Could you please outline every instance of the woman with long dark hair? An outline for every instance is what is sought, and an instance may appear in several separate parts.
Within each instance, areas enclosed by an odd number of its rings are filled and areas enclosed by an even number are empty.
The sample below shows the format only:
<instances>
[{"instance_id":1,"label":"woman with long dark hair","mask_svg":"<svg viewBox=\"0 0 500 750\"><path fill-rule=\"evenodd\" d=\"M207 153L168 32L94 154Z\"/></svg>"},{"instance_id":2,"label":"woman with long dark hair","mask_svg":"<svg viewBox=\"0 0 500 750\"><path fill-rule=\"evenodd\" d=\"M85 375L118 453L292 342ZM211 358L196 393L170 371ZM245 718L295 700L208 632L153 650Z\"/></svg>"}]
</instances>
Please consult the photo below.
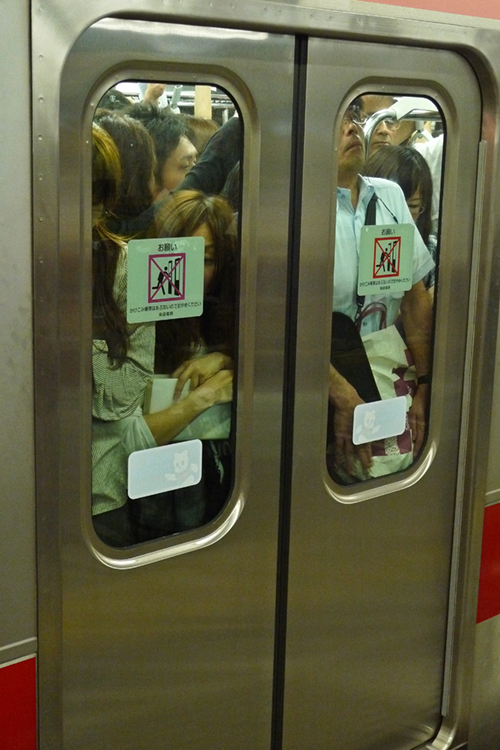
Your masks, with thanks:
<instances>
[{"instance_id":1,"label":"woman with long dark hair","mask_svg":"<svg viewBox=\"0 0 500 750\"><path fill-rule=\"evenodd\" d=\"M94 120L96 124L110 135L118 151L121 165L121 175L118 183L116 197L112 207L107 209L101 220L111 232L127 239L144 237L154 218L154 197L156 159L154 142L144 125L123 112L97 110Z\"/></svg>"},{"instance_id":2,"label":"woman with long dark hair","mask_svg":"<svg viewBox=\"0 0 500 750\"><path fill-rule=\"evenodd\" d=\"M141 407L145 388L153 375L155 330L154 323L130 325L126 319L127 270L127 248L122 239L109 231L106 220L115 207L122 175L119 153L112 139L106 131L94 124L92 131L92 193L93 215L92 244L93 266L93 336L92 359L93 382L92 405L92 510L94 525L99 536L111 546L124 546L134 542L127 509L126 465L131 450L154 446L154 441L143 423Z\"/></svg>"}]
</instances>

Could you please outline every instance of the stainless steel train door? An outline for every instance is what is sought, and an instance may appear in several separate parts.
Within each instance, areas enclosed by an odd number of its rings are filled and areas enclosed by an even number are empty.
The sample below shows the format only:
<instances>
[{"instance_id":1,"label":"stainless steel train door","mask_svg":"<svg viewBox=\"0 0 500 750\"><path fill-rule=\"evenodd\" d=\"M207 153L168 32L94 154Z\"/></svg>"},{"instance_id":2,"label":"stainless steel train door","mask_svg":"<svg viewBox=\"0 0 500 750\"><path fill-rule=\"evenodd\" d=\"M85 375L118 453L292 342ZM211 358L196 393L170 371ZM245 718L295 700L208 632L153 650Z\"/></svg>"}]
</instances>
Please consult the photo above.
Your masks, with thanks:
<instances>
[{"instance_id":1,"label":"stainless steel train door","mask_svg":"<svg viewBox=\"0 0 500 750\"><path fill-rule=\"evenodd\" d=\"M38 154L39 175L45 175L60 153L60 172L52 187L38 192L36 206L40 216L38 244L50 256L60 241L61 287L45 265L38 277L45 310L59 300L58 322L49 331L40 308L40 324L51 340L40 348L40 391L60 379L61 397L58 408L51 399L49 409L57 408L62 419L56 434L47 436L48 413L40 418L46 426L39 453L41 470L53 491L43 496L52 510L40 519L42 528L41 578L53 593L54 609L41 597L41 747L87 748L235 748L268 747L270 740L272 704L283 356L286 285L286 262L293 88L294 40L290 36L174 24L105 19L86 30L71 48L62 74L60 138L50 153ZM92 379L90 367L91 129L95 108L109 88L126 81L160 81L190 88L201 85L223 91L238 110L243 132L243 199L238 313L239 339L237 414L233 429L237 443L231 497L219 517L207 525L125 549L114 549L104 544L91 526L90 428ZM57 562L62 572L59 582L51 576L57 532L47 516L60 519L61 544ZM50 469L55 443L60 447L61 475ZM54 39L54 56L62 64L67 53L62 40ZM45 68L45 87L51 90L57 65ZM37 125L42 150L50 121ZM61 203L47 203L59 193ZM34 58L44 52L41 41Z\"/></svg>"},{"instance_id":2,"label":"stainless steel train door","mask_svg":"<svg viewBox=\"0 0 500 750\"><path fill-rule=\"evenodd\" d=\"M40 517L40 691L42 748L218 748L340 748L352 750L413 748L433 737L448 714L453 725L453 669L454 533L460 509L461 399L466 363L467 323L480 102L475 78L462 58L450 53L324 39L296 40L293 35L109 18L92 25L75 41L62 24L52 39L42 35L35 47L35 208L37 275ZM238 382L233 492L222 514L207 526L127 549L111 550L93 532L91 520L91 385L90 131L93 112L104 92L120 81L159 81L224 88L238 107L244 130L239 303ZM436 304L429 431L422 458L402 473L344 488L327 475L325 456L335 218L336 140L345 106L359 93L387 91L431 97L443 113L447 131L438 290ZM53 115L58 114L60 82L60 130L52 140Z\"/></svg>"},{"instance_id":3,"label":"stainless steel train door","mask_svg":"<svg viewBox=\"0 0 500 750\"><path fill-rule=\"evenodd\" d=\"M466 366L469 285L472 275L473 218L481 108L475 78L464 59L446 52L317 39L309 41L305 102L304 180L303 184L293 448L290 458L291 484L290 536L286 630L287 644L284 671L284 744L286 748L398 749L415 747L434 738L442 725L454 727L456 707L449 701L456 665L452 660L454 605L457 585L454 550L459 530L462 494L461 466L463 443L462 393L467 393ZM335 186L331 165L336 165L339 122L349 102L361 94L429 95L442 111L446 130L439 267L435 312L430 418L425 449L413 466L403 472L343 486L330 478L324 455L327 402L325 372L331 347L323 326L317 324L331 315L332 228L335 223Z\"/></svg>"}]
</instances>

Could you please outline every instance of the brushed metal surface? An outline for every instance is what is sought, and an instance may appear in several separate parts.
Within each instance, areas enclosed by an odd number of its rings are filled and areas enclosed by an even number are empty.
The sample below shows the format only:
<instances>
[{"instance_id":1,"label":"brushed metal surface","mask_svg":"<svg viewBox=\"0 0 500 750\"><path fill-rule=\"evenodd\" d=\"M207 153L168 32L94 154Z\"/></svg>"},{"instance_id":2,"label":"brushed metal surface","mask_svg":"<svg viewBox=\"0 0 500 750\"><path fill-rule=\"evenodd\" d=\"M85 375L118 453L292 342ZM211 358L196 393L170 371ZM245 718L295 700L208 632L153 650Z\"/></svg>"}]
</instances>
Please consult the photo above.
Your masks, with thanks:
<instances>
[{"instance_id":1,"label":"brushed metal surface","mask_svg":"<svg viewBox=\"0 0 500 750\"><path fill-rule=\"evenodd\" d=\"M460 408L466 340L477 148L480 132L480 100L472 71L461 57L449 53L323 40L309 40L302 247L299 310L294 471L292 503L284 748L307 747L408 749L431 739L440 727L459 445ZM372 498L368 487L334 488L322 465L325 441L326 407L326 369L328 361L333 248L331 227L334 221L336 198L333 188L335 169L335 125L347 102L361 92L378 90L432 96L442 108L447 122L447 142L431 414L428 449L431 458L425 472L416 474L415 483L394 476L373 482ZM348 505L361 489L363 501ZM315 288L315 301L307 291Z\"/></svg>"},{"instance_id":2,"label":"brushed metal surface","mask_svg":"<svg viewBox=\"0 0 500 750\"><path fill-rule=\"evenodd\" d=\"M89 0L85 2L47 1L32 5L33 119L37 392L37 481L39 516L40 747L127 747L130 731L134 749L149 741L138 730L167 711L148 746L161 747L173 736L179 747L233 747L244 719L254 722L247 747L268 747L272 575L261 576L264 568L275 565L277 474L273 452L278 445L284 298L283 268L286 203L282 189L288 178L277 143L288 145L290 118L283 112L263 121L263 160L259 158L258 128L254 123L247 149L246 195L254 201L244 217L249 244L254 249L255 215L263 220L257 256L250 249L244 273L256 273L266 293L256 312L255 382L248 371L245 390L250 401L257 383L259 394L252 412L253 422L266 424L266 434L250 442L252 483L259 494L250 499L238 524L222 543L200 552L204 565L186 569L181 564L191 555L155 564L159 571L146 586L141 571L105 570L83 545L79 514L89 490L87 344L90 303L88 256L81 258L78 245L80 185L78 147L66 152L63 184L75 190L64 199L74 221L58 223L60 76L68 52L84 29L106 14L252 29L262 36L269 31L454 48L472 60L481 84L485 116L482 130L489 143L482 249L485 270L480 280L472 392L473 406L464 477L466 504L461 532L457 598L468 619L460 623L463 645L452 644L455 658L450 726L458 719L465 726L469 676L462 672L473 623L480 540L483 471L487 438L477 421L488 422L492 388L482 379L484 362L492 360L497 322L499 262L491 250L498 245L497 193L498 151L495 144L498 106L497 86L490 85L500 67L497 23L441 16L442 23L431 23L427 13L347 0L310 4L189 0ZM427 588L398 585L390 598L386 585L406 554L403 571L419 579L422 557L428 571L447 568L449 535L422 539L413 529L409 545L375 534L378 512L358 520L362 546L354 536L341 553L333 542L353 531L344 510L336 509L336 519L325 521L333 503L318 480L310 482L303 476L321 475L324 383L322 379L327 331L315 340L307 326L301 329L304 358L299 363L299 432L307 461L296 455L296 471L303 475L294 494L292 549L305 548L293 564L292 635L290 658L287 713L293 717L286 739L299 727L295 747L313 747L320 731L328 747L341 747L337 697L350 705L348 715L371 720L364 710L377 690L386 709L394 703L397 717L407 717L407 698L426 693L420 667L436 675L432 658L439 649L414 627L427 655L425 663L391 651L392 637L412 653L413 641L405 632L406 618L395 600L409 594L409 612L422 613L412 597L422 592L422 603L429 601ZM362 678L343 682L324 673L336 669L330 653L342 629L351 636L350 613L361 622L366 611L374 640L367 644L358 628L339 656L339 665L367 664ZM323 206L325 163L332 163L331 142L315 163L316 198L311 217L322 237L327 236ZM409 510L398 531L420 520L411 501L396 502L397 495L382 499L381 512L385 525ZM448 210L450 227L464 207L472 205L453 182L463 165L453 147ZM312 295L328 286L324 257L315 270L306 262ZM437 585L429 617L442 641L443 591ZM452 263L459 297L466 300L466 264ZM261 89L277 81L280 69L271 58L271 74L260 58L255 71L265 70ZM411 740L403 727L404 742L416 743L434 729L425 716ZM366 563L375 563L368 581L358 582L365 569L356 556L367 541ZM192 708L202 712L183 734L175 728ZM426 476L409 493L431 495L436 487ZM441 528L451 515L432 507L427 518ZM329 560L344 565L334 586L325 571ZM221 701L232 689L227 726L221 727ZM430 689L427 714L434 720L440 697ZM243 80L250 76L252 96L262 103L266 92L255 95L254 76L244 64ZM62 112L77 129L86 113ZM450 469L447 463L437 496L446 495ZM169 51L167 44L150 72L161 70ZM449 747L450 732L446 726L439 736L439 747ZM261 202L249 189L258 182L263 167ZM448 342L439 380L456 346ZM253 301L250 291L241 303L251 317ZM176 652L165 672L161 655ZM485 651L499 641L492 627ZM294 512L301 497L306 497L310 507ZM435 68L426 75L430 82L444 72ZM95 49L89 61L97 63L104 49ZM230 603L227 619L216 603ZM448 314L440 294L440 320ZM394 677L407 674L409 683L398 684ZM382 659L377 659L372 646L380 643ZM83 92L77 91L74 102L81 108ZM124 676L127 688L121 690L115 682ZM77 175L68 184L69 163ZM475 493L477 509L466 505ZM332 589L343 609L333 606ZM332 541L325 557L325 538L329 535ZM437 434L440 422L438 409L434 413ZM412 69L407 80L423 76ZM335 73L342 84L345 67ZM146 50L143 70L150 71ZM124 702L134 708L124 716ZM231 633L226 647L222 633ZM218 744L232 735L232 744ZM400 59L389 73L399 71Z\"/></svg>"},{"instance_id":3,"label":"brushed metal surface","mask_svg":"<svg viewBox=\"0 0 500 750\"><path fill-rule=\"evenodd\" d=\"M0 550L0 663L9 660L7 652L1 650L12 646L15 653L19 653L18 643L36 637L34 476L32 311L31 230L31 197L29 40L28 33L29 10L26 3L9 3L2 6L0 77L2 84L2 98L10 103L0 125L0 312L1 316L0 343L2 354L0 361L0 407L2 418L0 435ZM33 653L32 642L23 653Z\"/></svg>"},{"instance_id":4,"label":"brushed metal surface","mask_svg":"<svg viewBox=\"0 0 500 750\"><path fill-rule=\"evenodd\" d=\"M60 746L72 750L99 746L114 749L152 747L233 749L236 736L240 748L268 747L270 738L278 513L282 377L294 40L286 36L111 19L84 33L70 51L61 84L60 145L55 139L41 168L60 159L59 178L39 200L46 204L49 226L39 240L52 262L56 286L50 304L59 332L52 342L61 363L58 403L60 420L54 427L60 451L61 480L52 498L45 497L47 512L59 517L60 549L45 552L45 568L60 565L60 588L55 578L50 594L61 602L62 626L58 625L54 608L52 626L41 642L41 748ZM212 546L129 570L115 570L100 562L85 541L90 513L90 220L90 124L93 107L103 90L117 80L143 78L212 83L224 86L240 105L245 130L238 421L234 501L245 504L241 516L227 535ZM60 69L46 70L45 86L57 85ZM50 690L62 691L62 705L51 704ZM53 659L62 664L60 676L51 669ZM60 244L44 242L50 233ZM180 535L178 543L197 534ZM272 65L273 79L265 74ZM49 285L48 275L39 281Z\"/></svg>"}]
</instances>

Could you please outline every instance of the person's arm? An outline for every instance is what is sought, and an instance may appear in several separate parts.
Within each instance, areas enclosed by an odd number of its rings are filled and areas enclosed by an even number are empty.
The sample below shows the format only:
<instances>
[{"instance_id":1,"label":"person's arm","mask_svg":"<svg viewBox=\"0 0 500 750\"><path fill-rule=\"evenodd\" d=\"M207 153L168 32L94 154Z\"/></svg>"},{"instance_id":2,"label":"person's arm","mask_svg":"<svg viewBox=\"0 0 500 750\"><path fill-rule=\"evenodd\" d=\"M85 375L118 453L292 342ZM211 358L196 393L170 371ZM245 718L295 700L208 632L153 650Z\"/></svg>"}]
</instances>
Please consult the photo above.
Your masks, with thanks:
<instances>
[{"instance_id":1,"label":"person's arm","mask_svg":"<svg viewBox=\"0 0 500 750\"><path fill-rule=\"evenodd\" d=\"M355 407L364 403L356 391L342 375L330 363L329 378L329 399L334 408L335 452L335 463L344 465L348 474L352 473L354 456L357 456L365 472L372 464L371 444L354 445L352 441L353 425L353 416Z\"/></svg>"},{"instance_id":2,"label":"person's arm","mask_svg":"<svg viewBox=\"0 0 500 750\"><path fill-rule=\"evenodd\" d=\"M144 419L158 445L164 445L170 442L198 416L214 405L221 403L229 403L232 399L232 390L233 374L232 370L220 370L217 374L207 379L198 387L190 392L184 399L174 402L167 408L161 411L144 415Z\"/></svg>"},{"instance_id":3,"label":"person's arm","mask_svg":"<svg viewBox=\"0 0 500 750\"><path fill-rule=\"evenodd\" d=\"M227 355L220 352L213 352L203 356L188 360L184 362L172 373L172 377L178 379L174 393L174 400L179 398L187 381L190 380L190 389L193 390L221 370L233 370L233 364L232 359Z\"/></svg>"},{"instance_id":4,"label":"person's arm","mask_svg":"<svg viewBox=\"0 0 500 750\"><path fill-rule=\"evenodd\" d=\"M161 97L166 89L166 84L158 83L149 83L146 88L143 99L143 101L150 101L156 104L158 104Z\"/></svg>"},{"instance_id":5,"label":"person's arm","mask_svg":"<svg viewBox=\"0 0 500 750\"><path fill-rule=\"evenodd\" d=\"M130 336L126 360L119 366L114 366L108 355L108 348L105 341L97 340L93 342L92 353L93 383L92 406L92 415L97 418L108 421L119 419L131 415L143 399L145 387L153 375L154 369L155 322L137 325Z\"/></svg>"},{"instance_id":6,"label":"person's arm","mask_svg":"<svg viewBox=\"0 0 500 750\"><path fill-rule=\"evenodd\" d=\"M413 357L417 374L417 378L430 377L431 361L432 305L423 281L418 281L410 290L405 293L401 306L401 314L406 341ZM419 385L413 400L410 412L410 423L414 445L414 456L418 455L424 441L430 388L429 382Z\"/></svg>"},{"instance_id":7,"label":"person's arm","mask_svg":"<svg viewBox=\"0 0 500 750\"><path fill-rule=\"evenodd\" d=\"M185 190L189 189L200 190L208 194L219 194L222 190L230 172L242 155L243 138L241 123L239 117L232 117L210 138L200 158L188 173L176 190Z\"/></svg>"}]
</instances>

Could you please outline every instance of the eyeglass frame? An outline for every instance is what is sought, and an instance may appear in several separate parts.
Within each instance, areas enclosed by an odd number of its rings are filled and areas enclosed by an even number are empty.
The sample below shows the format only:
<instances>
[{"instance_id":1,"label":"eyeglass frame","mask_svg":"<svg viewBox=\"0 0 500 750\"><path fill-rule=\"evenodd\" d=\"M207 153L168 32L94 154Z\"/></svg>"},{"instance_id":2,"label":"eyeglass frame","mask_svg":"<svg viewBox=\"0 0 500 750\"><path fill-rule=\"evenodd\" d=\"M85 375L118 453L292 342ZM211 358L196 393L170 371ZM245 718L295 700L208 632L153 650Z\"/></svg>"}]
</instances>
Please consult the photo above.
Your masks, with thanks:
<instances>
[{"instance_id":1,"label":"eyeglass frame","mask_svg":"<svg viewBox=\"0 0 500 750\"><path fill-rule=\"evenodd\" d=\"M411 213L412 211L417 212L418 210L418 216L421 216L426 209L428 207L424 204L418 204L414 206L410 206L407 202L408 208L409 209Z\"/></svg>"},{"instance_id":2,"label":"eyeglass frame","mask_svg":"<svg viewBox=\"0 0 500 750\"><path fill-rule=\"evenodd\" d=\"M342 118L341 123L343 127L349 124L353 124L358 127L362 129L368 118L362 118L360 108L357 106L350 105L346 110Z\"/></svg>"},{"instance_id":3,"label":"eyeglass frame","mask_svg":"<svg viewBox=\"0 0 500 750\"><path fill-rule=\"evenodd\" d=\"M401 124L401 121L397 120L390 110L379 110L371 115L363 116L360 107L351 105L346 110L342 119L342 125L352 123L359 127L363 128L371 119L377 117L377 122L375 128L379 126L383 122L385 123L387 128L391 130L398 130ZM381 113L388 115L380 119L379 118Z\"/></svg>"}]
</instances>

